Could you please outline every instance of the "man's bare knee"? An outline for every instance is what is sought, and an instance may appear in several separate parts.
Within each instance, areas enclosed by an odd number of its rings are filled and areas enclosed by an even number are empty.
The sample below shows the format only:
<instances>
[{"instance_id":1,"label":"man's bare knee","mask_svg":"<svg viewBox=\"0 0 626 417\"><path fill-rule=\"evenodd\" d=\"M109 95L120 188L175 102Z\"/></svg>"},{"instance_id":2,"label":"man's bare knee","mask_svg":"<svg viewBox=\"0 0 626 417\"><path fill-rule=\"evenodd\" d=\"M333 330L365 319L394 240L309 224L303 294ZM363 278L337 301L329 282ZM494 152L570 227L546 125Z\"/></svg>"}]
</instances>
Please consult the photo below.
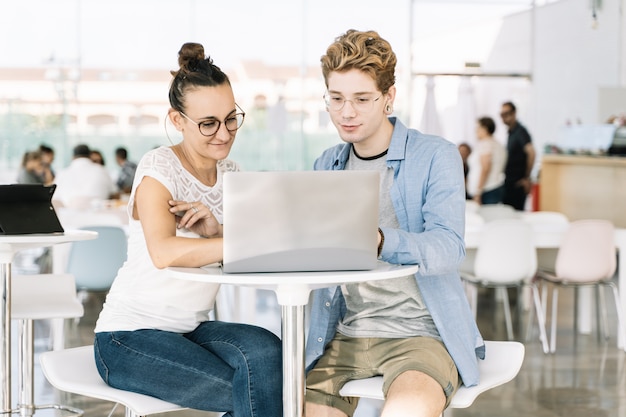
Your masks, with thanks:
<instances>
[{"instance_id":1,"label":"man's bare knee","mask_svg":"<svg viewBox=\"0 0 626 417\"><path fill-rule=\"evenodd\" d=\"M381 417L400 417L409 416L413 417L417 416L422 417L438 417L444 410L446 399L443 389L438 382L427 374L417 371L407 371L398 376L391 385L388 391L387 396Z\"/></svg>"}]
</instances>

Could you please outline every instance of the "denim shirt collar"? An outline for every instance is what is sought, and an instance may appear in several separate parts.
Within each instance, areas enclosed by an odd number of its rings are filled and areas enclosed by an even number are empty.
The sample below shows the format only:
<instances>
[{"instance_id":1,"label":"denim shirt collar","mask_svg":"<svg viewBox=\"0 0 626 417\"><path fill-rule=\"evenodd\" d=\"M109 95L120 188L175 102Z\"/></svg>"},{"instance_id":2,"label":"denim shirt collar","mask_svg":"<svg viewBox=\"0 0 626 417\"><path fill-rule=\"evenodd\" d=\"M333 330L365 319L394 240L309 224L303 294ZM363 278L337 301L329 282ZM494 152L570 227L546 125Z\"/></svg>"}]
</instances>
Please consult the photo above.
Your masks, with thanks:
<instances>
[{"instance_id":1,"label":"denim shirt collar","mask_svg":"<svg viewBox=\"0 0 626 417\"><path fill-rule=\"evenodd\" d=\"M387 155L387 162L395 160L405 160L406 144L408 137L409 130L404 124L395 117L389 117L389 120L394 127ZM350 154L353 145L346 143L341 149L332 165L332 170L342 170L344 169Z\"/></svg>"}]
</instances>

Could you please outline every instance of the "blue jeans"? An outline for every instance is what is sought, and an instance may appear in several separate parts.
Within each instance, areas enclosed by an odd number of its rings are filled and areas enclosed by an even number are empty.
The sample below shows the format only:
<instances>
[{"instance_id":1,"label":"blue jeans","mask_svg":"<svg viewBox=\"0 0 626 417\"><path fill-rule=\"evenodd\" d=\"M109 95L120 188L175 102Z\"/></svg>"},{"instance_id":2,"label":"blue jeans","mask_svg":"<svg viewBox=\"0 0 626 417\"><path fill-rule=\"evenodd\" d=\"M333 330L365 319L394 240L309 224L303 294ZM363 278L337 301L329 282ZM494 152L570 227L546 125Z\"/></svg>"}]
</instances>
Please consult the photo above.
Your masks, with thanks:
<instances>
[{"instance_id":1,"label":"blue jeans","mask_svg":"<svg viewBox=\"0 0 626 417\"><path fill-rule=\"evenodd\" d=\"M504 192L504 187L500 186L492 190L485 192L481 195L481 204L497 204L502 203L502 200Z\"/></svg>"},{"instance_id":2,"label":"blue jeans","mask_svg":"<svg viewBox=\"0 0 626 417\"><path fill-rule=\"evenodd\" d=\"M148 395L185 407L208 411L225 412L228 417L282 417L282 356L280 339L268 330L255 326L207 320L191 332L184 334L151 329L132 331L120 331L96 333L94 345L96 365L101 376L108 385L120 389Z\"/></svg>"}]
</instances>

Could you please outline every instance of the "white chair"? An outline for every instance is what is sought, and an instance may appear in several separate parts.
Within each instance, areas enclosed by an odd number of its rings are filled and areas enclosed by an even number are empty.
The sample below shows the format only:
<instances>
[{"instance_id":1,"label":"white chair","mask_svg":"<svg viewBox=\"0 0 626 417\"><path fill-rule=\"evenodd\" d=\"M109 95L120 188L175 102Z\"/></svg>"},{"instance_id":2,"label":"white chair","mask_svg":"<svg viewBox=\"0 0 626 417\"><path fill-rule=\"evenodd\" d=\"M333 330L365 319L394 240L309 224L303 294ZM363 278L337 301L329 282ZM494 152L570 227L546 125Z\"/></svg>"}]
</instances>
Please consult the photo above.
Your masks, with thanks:
<instances>
[{"instance_id":1,"label":"white chair","mask_svg":"<svg viewBox=\"0 0 626 417\"><path fill-rule=\"evenodd\" d=\"M531 281L537 271L537 257L533 239L532 228L520 219L497 219L485 224L475 258L473 274L460 270L461 278L473 289L469 297L470 305L475 316L477 312L477 302L476 287L494 288L503 302L508 339L513 340L513 330L508 293L508 288L518 288L518 307L521 300L521 289L525 286L531 286L539 323L540 338L547 353L547 338L545 334L544 315L536 286ZM519 316L522 308L518 308Z\"/></svg>"},{"instance_id":2,"label":"white chair","mask_svg":"<svg viewBox=\"0 0 626 417\"><path fill-rule=\"evenodd\" d=\"M480 230L484 226L485 222L482 216L480 216L477 212L473 211L465 211L465 229L467 234L467 230ZM460 271L469 273L473 273L475 259L476 249L467 249L465 258L464 258L463 262L459 268Z\"/></svg>"},{"instance_id":3,"label":"white chair","mask_svg":"<svg viewBox=\"0 0 626 417\"><path fill-rule=\"evenodd\" d=\"M18 406L22 417L34 415L35 410L52 408L71 412L82 415L82 411L74 408L59 404L45 405L34 405L34 341L33 320L48 319L59 319L62 327L64 319L81 317L84 312L83 307L77 298L74 277L68 274L41 274L39 275L14 275L11 284L11 311L12 319L18 320ZM53 325L51 335L54 338L62 337L62 332L56 332Z\"/></svg>"},{"instance_id":4,"label":"white chair","mask_svg":"<svg viewBox=\"0 0 626 417\"><path fill-rule=\"evenodd\" d=\"M486 353L484 360L478 360L480 375L480 383L472 387L461 386L450 402L449 408L468 408L480 394L514 379L518 373L523 363L525 352L524 345L518 342L502 341L485 341ZM380 376L357 380L347 382L340 391L341 396L368 398L378 400L384 400L382 387L383 383L383 378Z\"/></svg>"},{"instance_id":5,"label":"white chair","mask_svg":"<svg viewBox=\"0 0 626 417\"><path fill-rule=\"evenodd\" d=\"M478 203L473 200L466 200L466 213L469 212L471 212L476 213L478 210L480 206Z\"/></svg>"},{"instance_id":6,"label":"white chair","mask_svg":"<svg viewBox=\"0 0 626 417\"><path fill-rule=\"evenodd\" d=\"M548 230L558 232L565 230L569 224L569 218L564 214L559 212L549 211L534 211L530 212L524 212L520 213L520 218L531 225L534 230L539 230L544 231ZM550 249L544 249L537 250L538 269L544 271L554 272L558 248Z\"/></svg>"},{"instance_id":7,"label":"white chair","mask_svg":"<svg viewBox=\"0 0 626 417\"><path fill-rule=\"evenodd\" d=\"M503 204L485 204L478 207L477 213L487 222L500 219L516 219L520 217L520 212L517 211L511 206Z\"/></svg>"},{"instance_id":8,"label":"white chair","mask_svg":"<svg viewBox=\"0 0 626 417\"><path fill-rule=\"evenodd\" d=\"M558 251L554 274L540 270L537 276L538 280L552 284L552 309L550 343L550 352L554 354L556 347L557 313L558 305L558 287L572 287L576 290L583 287L595 287L599 299L604 300L603 294L600 290L600 286L606 286L612 289L615 303L618 323L618 331L623 338L626 334L623 325L619 291L612 279L616 269L616 251L614 235L614 226L610 221L604 220L588 219L571 222ZM603 326L600 325L599 301L597 303L598 332L604 326L605 337L608 338L606 312L604 309ZM575 333L577 330L577 313L575 310L574 317ZM577 306L577 297L575 297L575 309Z\"/></svg>"},{"instance_id":9,"label":"white chair","mask_svg":"<svg viewBox=\"0 0 626 417\"><path fill-rule=\"evenodd\" d=\"M58 351L43 352L40 357L41 367L46 378L52 386L62 391L90 397L123 405L126 409L125 417L137 417L173 411L185 410L185 408L156 398L145 395L117 389L106 384L99 375L95 363L93 346L84 346Z\"/></svg>"}]
</instances>

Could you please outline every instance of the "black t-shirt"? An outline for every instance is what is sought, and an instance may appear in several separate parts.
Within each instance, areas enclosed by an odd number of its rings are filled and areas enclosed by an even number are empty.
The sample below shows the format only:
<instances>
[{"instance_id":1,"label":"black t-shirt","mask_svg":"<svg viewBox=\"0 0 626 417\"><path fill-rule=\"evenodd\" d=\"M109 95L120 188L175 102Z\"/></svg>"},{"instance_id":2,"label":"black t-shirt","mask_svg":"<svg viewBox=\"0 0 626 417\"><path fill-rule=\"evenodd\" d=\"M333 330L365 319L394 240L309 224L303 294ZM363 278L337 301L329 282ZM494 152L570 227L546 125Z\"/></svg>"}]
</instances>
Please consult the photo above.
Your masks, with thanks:
<instances>
[{"instance_id":1,"label":"black t-shirt","mask_svg":"<svg viewBox=\"0 0 626 417\"><path fill-rule=\"evenodd\" d=\"M507 149L508 154L507 161L505 168L505 183L514 183L526 176L527 162L527 155L523 148L527 145L525 144L531 143L531 138L526 128L519 123L518 123L509 130Z\"/></svg>"}]
</instances>

